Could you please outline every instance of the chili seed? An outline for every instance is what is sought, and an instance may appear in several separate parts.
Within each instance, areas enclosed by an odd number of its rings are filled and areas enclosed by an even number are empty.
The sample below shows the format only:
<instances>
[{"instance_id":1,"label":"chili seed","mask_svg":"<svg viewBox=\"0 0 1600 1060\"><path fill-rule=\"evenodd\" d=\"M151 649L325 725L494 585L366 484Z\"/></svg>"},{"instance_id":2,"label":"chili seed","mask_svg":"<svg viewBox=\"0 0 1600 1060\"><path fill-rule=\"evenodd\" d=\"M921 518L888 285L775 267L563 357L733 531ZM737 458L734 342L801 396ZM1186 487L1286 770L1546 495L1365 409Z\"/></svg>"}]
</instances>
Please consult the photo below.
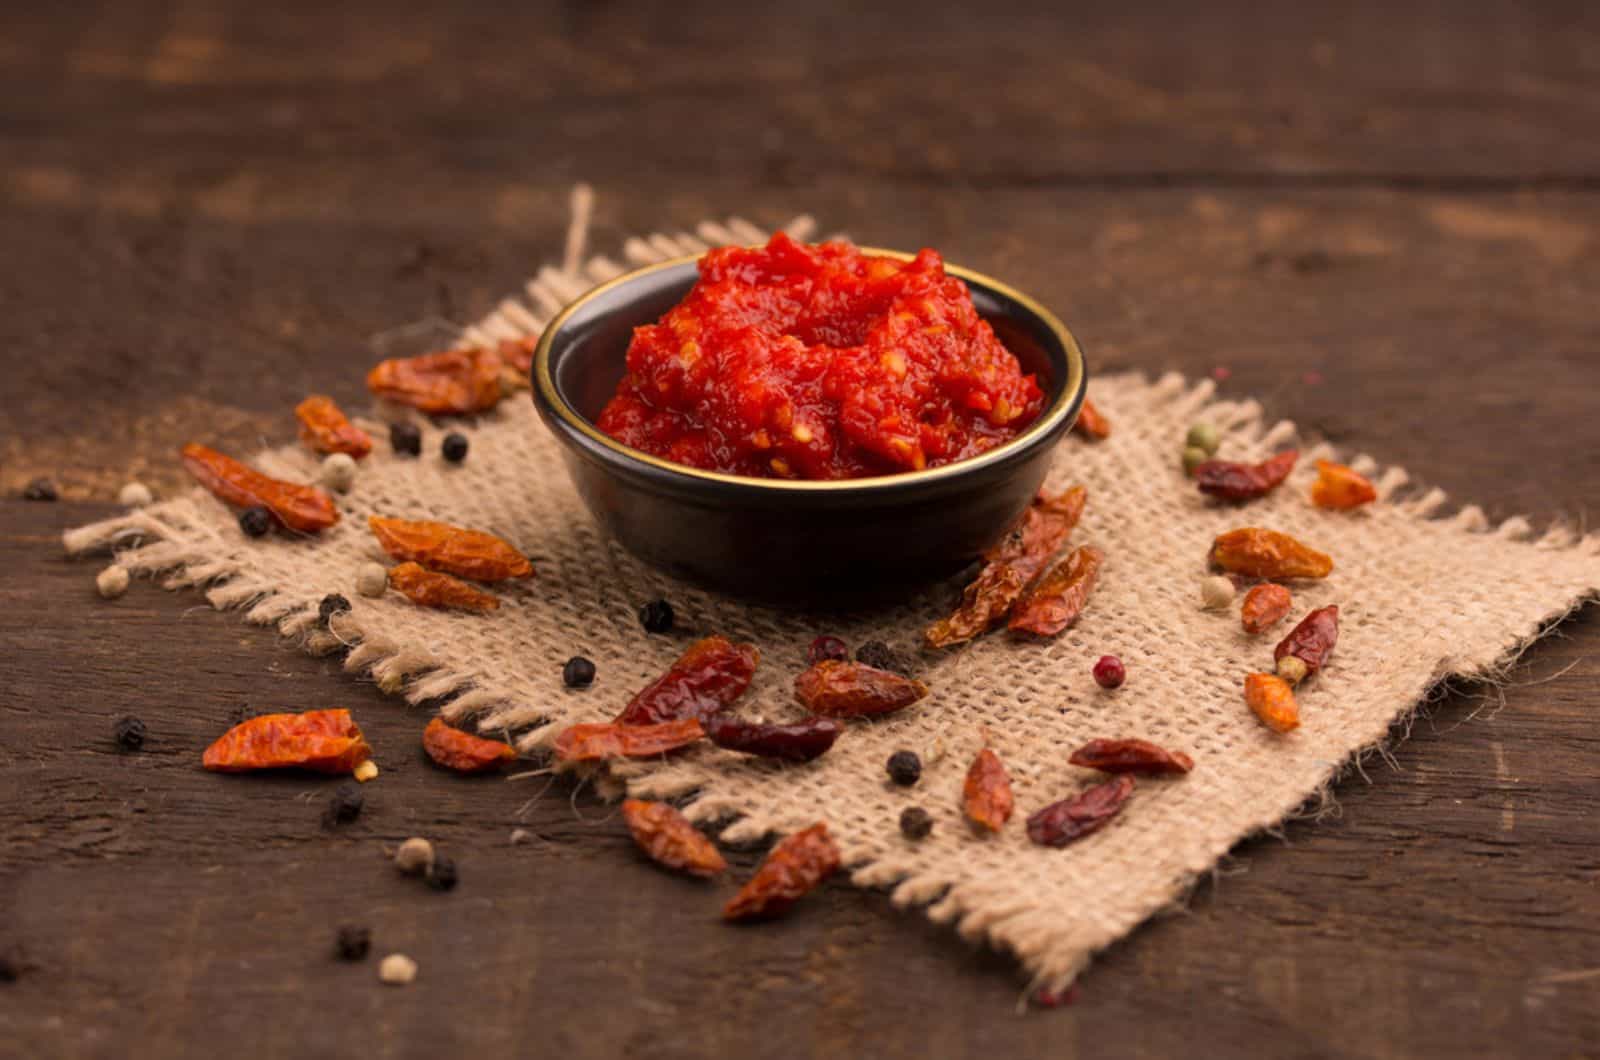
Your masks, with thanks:
<instances>
[{"instance_id":1,"label":"chili seed","mask_svg":"<svg viewBox=\"0 0 1600 1060\"><path fill-rule=\"evenodd\" d=\"M22 494L23 500L50 502L58 500L58 492L56 486L49 479L41 477L33 480L26 485Z\"/></svg>"},{"instance_id":2,"label":"chili seed","mask_svg":"<svg viewBox=\"0 0 1600 1060\"><path fill-rule=\"evenodd\" d=\"M405 455L416 456L420 455L422 439L420 430L414 424L402 423L393 423L390 427L390 439L391 449L398 455Z\"/></svg>"},{"instance_id":3,"label":"chili seed","mask_svg":"<svg viewBox=\"0 0 1600 1060\"><path fill-rule=\"evenodd\" d=\"M444 891L452 890L458 882L458 874L455 862L451 858L441 855L436 855L432 864L426 874L426 883L435 890Z\"/></svg>"},{"instance_id":4,"label":"chili seed","mask_svg":"<svg viewBox=\"0 0 1600 1060\"><path fill-rule=\"evenodd\" d=\"M458 432L451 432L445 436L441 444L441 451L444 458L448 461L458 463L466 458L469 447L469 442L465 435Z\"/></svg>"},{"instance_id":5,"label":"chili seed","mask_svg":"<svg viewBox=\"0 0 1600 1060\"><path fill-rule=\"evenodd\" d=\"M412 837L404 841L395 852L394 863L399 872L409 875L418 875L426 873L433 865L435 856L432 845L426 838Z\"/></svg>"},{"instance_id":6,"label":"chili seed","mask_svg":"<svg viewBox=\"0 0 1600 1060\"><path fill-rule=\"evenodd\" d=\"M116 721L113 730L115 740L119 747L126 751L136 751L142 748L147 736L147 729L142 720L132 715L126 715Z\"/></svg>"},{"instance_id":7,"label":"chili seed","mask_svg":"<svg viewBox=\"0 0 1600 1060\"><path fill-rule=\"evenodd\" d=\"M336 935L336 953L339 959L353 962L362 961L367 957L370 949L371 933L369 927L354 925L340 925Z\"/></svg>"},{"instance_id":8,"label":"chili seed","mask_svg":"<svg viewBox=\"0 0 1600 1060\"><path fill-rule=\"evenodd\" d=\"M1196 448L1202 450L1208 458L1216 453L1220 444L1220 439L1216 428L1207 423L1198 423L1191 426L1188 431L1184 443L1186 448Z\"/></svg>"},{"instance_id":9,"label":"chili seed","mask_svg":"<svg viewBox=\"0 0 1600 1060\"><path fill-rule=\"evenodd\" d=\"M838 637L823 635L814 639L808 648L807 657L808 666L824 661L847 661L850 655L848 645Z\"/></svg>"},{"instance_id":10,"label":"chili seed","mask_svg":"<svg viewBox=\"0 0 1600 1060\"><path fill-rule=\"evenodd\" d=\"M590 686L596 677L596 667L592 661L582 656L574 656L565 663L562 673L563 682L566 687L573 688L581 688Z\"/></svg>"},{"instance_id":11,"label":"chili seed","mask_svg":"<svg viewBox=\"0 0 1600 1060\"><path fill-rule=\"evenodd\" d=\"M119 492L118 503L126 507L137 508L150 504L154 499L152 491L142 483L137 481L131 481L123 486Z\"/></svg>"},{"instance_id":12,"label":"chili seed","mask_svg":"<svg viewBox=\"0 0 1600 1060\"><path fill-rule=\"evenodd\" d=\"M1105 655L1098 660L1093 669L1093 675L1096 682L1103 688L1113 690L1122 686L1126 678L1126 671L1124 665L1118 657L1111 655Z\"/></svg>"},{"instance_id":13,"label":"chili seed","mask_svg":"<svg viewBox=\"0 0 1600 1060\"><path fill-rule=\"evenodd\" d=\"M349 783L341 783L335 790L329 802L324 815L324 824L328 826L350 823L358 818L364 805L364 797L356 785Z\"/></svg>"},{"instance_id":14,"label":"chili seed","mask_svg":"<svg viewBox=\"0 0 1600 1060\"><path fill-rule=\"evenodd\" d=\"M902 833L907 839L920 840L925 838L931 833L933 826L933 820L930 814L924 809L917 806L905 808L899 819L899 826Z\"/></svg>"},{"instance_id":15,"label":"chili seed","mask_svg":"<svg viewBox=\"0 0 1600 1060\"><path fill-rule=\"evenodd\" d=\"M671 604L662 598L647 603L640 608L638 613L639 621L646 632L654 634L664 634L672 630L675 620L675 614Z\"/></svg>"},{"instance_id":16,"label":"chili seed","mask_svg":"<svg viewBox=\"0 0 1600 1060\"><path fill-rule=\"evenodd\" d=\"M238 521L241 530L248 536L254 538L262 537L271 530L273 523L273 518L267 508L260 506L255 506L246 509L239 514Z\"/></svg>"},{"instance_id":17,"label":"chili seed","mask_svg":"<svg viewBox=\"0 0 1600 1060\"><path fill-rule=\"evenodd\" d=\"M905 675L909 674L910 668L902 656L883 641L873 640L863 644L856 650L855 657L856 661L875 668Z\"/></svg>"},{"instance_id":18,"label":"chili seed","mask_svg":"<svg viewBox=\"0 0 1600 1060\"><path fill-rule=\"evenodd\" d=\"M415 979L418 969L417 963L406 955L398 953L392 953L383 958L379 966L379 980L387 985L407 985Z\"/></svg>"},{"instance_id":19,"label":"chili seed","mask_svg":"<svg viewBox=\"0 0 1600 1060\"><path fill-rule=\"evenodd\" d=\"M333 615L351 611L351 605L348 599L341 594L334 593L326 595L319 604L319 619L323 625L327 625Z\"/></svg>"},{"instance_id":20,"label":"chili seed","mask_svg":"<svg viewBox=\"0 0 1600 1060\"><path fill-rule=\"evenodd\" d=\"M899 750L890 755L886 764L887 772L894 783L900 786L910 786L916 784L920 778L922 770L921 760L915 752L908 750Z\"/></svg>"}]
</instances>

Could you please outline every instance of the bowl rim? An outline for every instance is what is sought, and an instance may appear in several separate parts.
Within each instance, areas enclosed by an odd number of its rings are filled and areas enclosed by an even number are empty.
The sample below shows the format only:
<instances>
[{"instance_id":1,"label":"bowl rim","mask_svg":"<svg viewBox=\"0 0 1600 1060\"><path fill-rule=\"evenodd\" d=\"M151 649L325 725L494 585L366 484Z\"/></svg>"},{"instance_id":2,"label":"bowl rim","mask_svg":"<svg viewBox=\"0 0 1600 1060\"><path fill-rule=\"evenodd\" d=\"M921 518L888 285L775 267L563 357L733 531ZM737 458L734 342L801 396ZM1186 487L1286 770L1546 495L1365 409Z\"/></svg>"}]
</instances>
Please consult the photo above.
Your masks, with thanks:
<instances>
[{"instance_id":1,"label":"bowl rim","mask_svg":"<svg viewBox=\"0 0 1600 1060\"><path fill-rule=\"evenodd\" d=\"M1060 342L1067 359L1067 377L1055 400L1021 434L977 456L930 468L862 478L833 480L771 479L700 469L655 456L613 439L571 407L555 386L549 359L555 340L566 322L586 305L606 292L648 275L699 261L703 254L695 252L637 268L593 286L561 310L543 329L534 352L534 391L566 425L614 456L681 478L738 487L800 493L828 493L897 489L953 478L1002 463L1027 451L1038 441L1053 434L1079 410L1086 393L1084 356L1073 334L1047 307L1018 289L972 269L945 263L945 272L971 284L976 283L1006 297L1036 317ZM860 253L909 261L916 255L904 251L858 245Z\"/></svg>"}]
</instances>

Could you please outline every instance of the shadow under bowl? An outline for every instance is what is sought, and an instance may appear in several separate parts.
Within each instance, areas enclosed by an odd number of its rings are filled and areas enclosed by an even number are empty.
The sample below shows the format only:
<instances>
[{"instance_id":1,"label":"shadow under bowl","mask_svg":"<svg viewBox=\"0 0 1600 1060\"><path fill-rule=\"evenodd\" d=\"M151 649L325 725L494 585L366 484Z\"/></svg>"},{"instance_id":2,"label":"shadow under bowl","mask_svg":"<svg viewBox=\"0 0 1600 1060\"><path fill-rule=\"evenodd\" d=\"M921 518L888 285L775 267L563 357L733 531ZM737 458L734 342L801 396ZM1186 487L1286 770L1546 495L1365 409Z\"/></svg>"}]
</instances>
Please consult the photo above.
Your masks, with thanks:
<instances>
[{"instance_id":1,"label":"shadow under bowl","mask_svg":"<svg viewBox=\"0 0 1600 1060\"><path fill-rule=\"evenodd\" d=\"M545 328L534 358L533 399L543 420L563 444L566 467L581 497L598 522L636 556L675 576L742 599L779 606L850 607L893 598L961 570L997 541L1024 512L1049 470L1055 445L1076 420L1088 381L1083 357L1073 337L1052 314L1030 298L990 278L950 265L946 270L967 283L977 309L1026 371L1036 374L1047 399L1039 418L1017 437L979 456L931 469L866 479L822 482L751 478L697 470L632 449L600 432L594 423L625 373L625 354L635 327L657 321L686 295L698 278L696 257L650 265L600 285L573 302ZM864 252L907 259L901 252L862 248Z\"/></svg>"}]
</instances>

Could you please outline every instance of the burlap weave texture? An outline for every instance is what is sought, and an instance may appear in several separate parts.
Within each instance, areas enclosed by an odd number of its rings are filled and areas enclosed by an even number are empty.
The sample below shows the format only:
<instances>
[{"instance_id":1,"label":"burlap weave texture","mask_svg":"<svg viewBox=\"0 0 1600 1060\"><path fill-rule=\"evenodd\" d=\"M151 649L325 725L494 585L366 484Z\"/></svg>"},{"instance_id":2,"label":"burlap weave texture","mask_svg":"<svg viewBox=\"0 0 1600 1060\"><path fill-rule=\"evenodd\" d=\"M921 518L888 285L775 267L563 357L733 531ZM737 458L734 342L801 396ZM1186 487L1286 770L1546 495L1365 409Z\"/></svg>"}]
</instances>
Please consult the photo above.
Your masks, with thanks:
<instances>
[{"instance_id":1,"label":"burlap weave texture","mask_svg":"<svg viewBox=\"0 0 1600 1060\"><path fill-rule=\"evenodd\" d=\"M780 765L705 747L663 763L628 764L612 773L637 795L685 797L691 818L730 821L725 836L745 840L828 820L859 885L889 888L893 900L1017 954L1036 982L1059 988L1103 948L1176 899L1238 841L1291 815L1448 674L1489 674L1551 621L1600 589L1600 539L1556 528L1535 541L1521 518L1491 528L1476 507L1439 519L1445 496L1408 489L1405 472L1354 458L1380 482L1381 503L1355 515L1320 512L1306 501L1313 447L1283 490L1242 510L1205 503L1177 466L1175 451L1186 424L1204 418L1222 430L1224 456L1255 459L1297 440L1292 423L1267 424L1255 402L1216 400L1212 384L1124 375L1092 378L1091 393L1116 426L1105 443L1063 442L1050 484L1087 484L1090 503L1073 541L1101 546L1109 559L1084 619L1055 642L1022 644L994 635L964 650L919 659L932 694L916 707L878 723L853 725L830 753L808 766ZM118 546L123 565L203 590L217 608L236 609L319 652L349 646L344 666L417 703L448 697L443 713L511 734L532 751L570 722L608 719L696 635L714 632L757 642L765 657L741 712L777 719L798 714L789 691L811 637L826 631L854 643L877 637L915 655L919 631L951 604L959 586L940 586L887 611L823 618L754 608L678 585L642 566L599 533L567 481L556 444L522 394L470 425L425 423L423 458L395 458L381 442L341 504L342 523L315 539L245 539L228 509L200 491L66 534L69 552ZM1338 567L1326 582L1297 586L1294 617L1329 602L1342 606L1343 632L1332 665L1303 688L1301 730L1284 738L1266 731L1242 704L1242 674L1270 668L1275 636L1247 637L1234 614L1202 613L1197 592L1211 538L1238 525L1270 525L1333 554ZM535 559L536 580L499 591L505 606L491 617L422 611L394 593L374 601L353 591L357 567L380 556L365 525L369 514L439 519L501 533ZM1092 737L1140 736L1195 757L1195 772L1179 780L1142 781L1121 816L1105 830L1061 851L1029 844L1020 817L1100 779L1065 763L1069 751ZM535 333L564 302L622 267L605 257L580 262L574 245L564 266L543 269L524 294L463 335L467 342ZM986 738L1011 769L1019 816L999 837L976 838L961 822L958 794L967 765ZM762 235L735 218L688 233L629 240L622 256L637 263ZM318 460L296 444L254 456L262 471L310 481ZM655 595L671 598L681 617L676 637L644 636L634 609ZM883 760L903 746L922 752L925 778L910 791L886 783ZM577 652L596 660L600 680L582 694L561 688L561 662ZM1131 676L1117 693L1096 688L1089 667L1104 652L1121 655ZM913 844L898 834L899 812L915 803L934 814L933 836ZM472 454L458 467L436 456L445 429L468 432ZM354 609L320 630L315 606L325 593L344 592Z\"/></svg>"}]
</instances>

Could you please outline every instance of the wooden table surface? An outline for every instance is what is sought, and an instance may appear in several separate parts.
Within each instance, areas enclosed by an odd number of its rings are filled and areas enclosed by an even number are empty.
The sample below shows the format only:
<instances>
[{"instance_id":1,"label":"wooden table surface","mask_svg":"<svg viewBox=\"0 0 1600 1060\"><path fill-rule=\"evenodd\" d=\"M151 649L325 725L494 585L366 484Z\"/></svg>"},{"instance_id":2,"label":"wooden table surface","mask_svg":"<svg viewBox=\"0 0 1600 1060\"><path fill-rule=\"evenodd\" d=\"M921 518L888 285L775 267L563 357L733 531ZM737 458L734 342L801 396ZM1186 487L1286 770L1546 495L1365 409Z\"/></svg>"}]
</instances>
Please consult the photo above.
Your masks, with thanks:
<instances>
[{"instance_id":1,"label":"wooden table surface","mask_svg":"<svg viewBox=\"0 0 1600 1060\"><path fill-rule=\"evenodd\" d=\"M694 3L352 4L140 3L12 5L0 24L0 703L0 949L22 956L18 981L0 984L0 1053L9 1056L554 1056L1571 1056L1600 1054L1599 613L1584 609L1512 667L1505 689L1465 683L1441 690L1394 749L1337 788L1338 810L1244 843L1178 914L1152 922L1096 962L1074 1007L1021 1017L1014 963L838 882L780 924L735 934L709 918L695 888L640 861L611 809L560 784L463 780L402 760L371 786L360 823L329 835L316 822L327 785L303 778L219 778L198 769L198 753L240 706L349 706L380 745L413 741L422 715L188 595L141 583L115 603L94 596L95 563L64 559L59 531L108 514L124 480L178 489L174 449L193 437L240 449L291 437L289 407L312 389L358 403L375 333L432 316L467 322L559 251L571 183L594 183L599 250L632 232L736 212L771 225L802 209L868 243L931 246L1040 295L1082 336L1095 369L1232 370L1224 388L1506 517L1592 519L1600 459L1600 26L1594 5L1073 5L1069 15L984 5L808 3L801 14ZM462 885L443 896L396 878L381 849L411 834L431 835L459 859ZM335 924L370 923L378 950L411 953L421 977L402 991L330 956ZM111 722L132 711L150 725L144 753L116 754ZM56 505L17 500L22 484L44 473L63 485Z\"/></svg>"}]
</instances>

